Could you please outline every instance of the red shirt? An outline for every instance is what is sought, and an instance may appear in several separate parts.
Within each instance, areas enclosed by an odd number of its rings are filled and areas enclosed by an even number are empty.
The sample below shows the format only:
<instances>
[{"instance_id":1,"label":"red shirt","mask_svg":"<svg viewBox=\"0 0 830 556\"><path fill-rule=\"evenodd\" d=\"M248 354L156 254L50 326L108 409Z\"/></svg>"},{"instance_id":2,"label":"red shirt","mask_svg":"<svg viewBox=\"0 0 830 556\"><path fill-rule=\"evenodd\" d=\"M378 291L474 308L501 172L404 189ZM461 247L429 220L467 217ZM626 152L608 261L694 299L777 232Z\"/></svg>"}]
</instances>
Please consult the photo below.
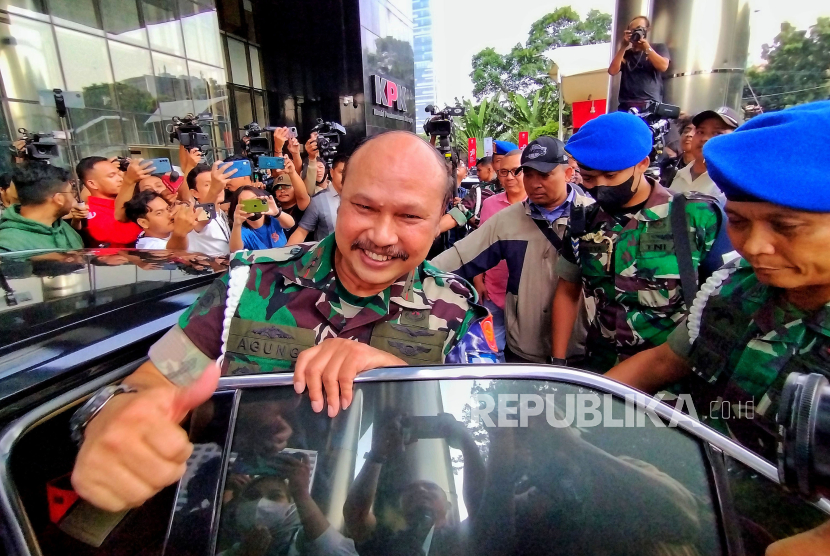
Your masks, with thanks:
<instances>
[{"instance_id":1,"label":"red shirt","mask_svg":"<svg viewBox=\"0 0 830 556\"><path fill-rule=\"evenodd\" d=\"M134 222L124 223L117 221L114 216L114 199L89 196L87 200L89 213L87 219L87 232L95 244L92 248L108 242L110 247L133 247L142 229Z\"/></svg>"}]
</instances>

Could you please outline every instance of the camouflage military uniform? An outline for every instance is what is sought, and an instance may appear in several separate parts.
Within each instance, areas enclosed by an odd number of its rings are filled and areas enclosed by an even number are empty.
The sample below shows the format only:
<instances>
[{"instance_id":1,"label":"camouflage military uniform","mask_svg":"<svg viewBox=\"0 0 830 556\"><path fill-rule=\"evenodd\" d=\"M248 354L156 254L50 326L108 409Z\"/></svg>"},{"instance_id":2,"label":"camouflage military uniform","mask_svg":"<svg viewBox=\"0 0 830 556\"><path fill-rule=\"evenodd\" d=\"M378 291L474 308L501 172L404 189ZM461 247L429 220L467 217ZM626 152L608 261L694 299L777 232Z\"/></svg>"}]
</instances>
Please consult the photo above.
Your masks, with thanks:
<instances>
[{"instance_id":1,"label":"camouflage military uniform","mask_svg":"<svg viewBox=\"0 0 830 556\"><path fill-rule=\"evenodd\" d=\"M774 461L776 445L776 429L774 421L785 379L791 372L820 373L830 378L830 303L812 313L800 309L785 300L779 290L760 283L751 266L744 259L739 259L718 270L704 285L695 300L687 325L678 327L669 337L669 344L674 352L687 359L694 373L706 381L703 386L698 379L690 382L698 415L717 428L729 432L742 443L754 451Z\"/></svg>"},{"instance_id":2,"label":"camouflage military uniform","mask_svg":"<svg viewBox=\"0 0 830 556\"><path fill-rule=\"evenodd\" d=\"M596 311L589 328L587 343L588 358L584 367L604 373L619 360L623 360L638 352L662 344L684 316L685 307L669 217L672 204L672 195L659 184L653 184L653 189L643 208L623 224L604 211L598 210L588 221L586 233L575 238L568 235L565 241L572 247L565 249L557 264L557 272L561 278L576 283L582 282L586 299L594 299ZM686 206L693 260L697 266L711 248L718 233L718 216L708 200L691 198Z\"/></svg>"},{"instance_id":3,"label":"camouflage military uniform","mask_svg":"<svg viewBox=\"0 0 830 556\"><path fill-rule=\"evenodd\" d=\"M481 208L485 199L503 191L499 181L496 179L490 182L483 182L471 188L462 200L460 204L452 208L449 213L460 226L467 224L474 228L478 227ZM478 201L476 190L480 190L481 194L480 202Z\"/></svg>"},{"instance_id":4,"label":"camouflage military uniform","mask_svg":"<svg viewBox=\"0 0 830 556\"><path fill-rule=\"evenodd\" d=\"M491 318L485 309L475 304L475 291L459 278L423 263L407 276L373 297L358 299L342 288L336 278L333 264L336 245L333 233L319 243L237 254L231 264L230 273L215 281L181 317L178 324L150 350L150 358L171 381L178 384L189 384L211 359L220 359L224 375L291 371L300 352L330 338L353 339L393 354L411 364L494 362L496 349Z\"/></svg>"}]
</instances>

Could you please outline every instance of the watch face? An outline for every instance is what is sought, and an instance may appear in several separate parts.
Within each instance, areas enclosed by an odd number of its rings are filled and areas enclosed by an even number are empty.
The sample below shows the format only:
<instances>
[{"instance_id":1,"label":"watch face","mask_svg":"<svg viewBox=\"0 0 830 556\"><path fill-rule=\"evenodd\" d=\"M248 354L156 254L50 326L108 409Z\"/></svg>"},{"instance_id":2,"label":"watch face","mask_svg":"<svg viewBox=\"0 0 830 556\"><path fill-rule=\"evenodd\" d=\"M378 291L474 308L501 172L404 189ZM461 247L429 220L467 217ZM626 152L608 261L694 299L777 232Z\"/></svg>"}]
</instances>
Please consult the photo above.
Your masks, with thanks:
<instances>
[{"instance_id":1,"label":"watch face","mask_svg":"<svg viewBox=\"0 0 830 556\"><path fill-rule=\"evenodd\" d=\"M124 384L106 386L97 392L84 404L77 410L70 420L71 439L79 445L81 444L86 426L111 398L120 393L135 392L135 389Z\"/></svg>"}]
</instances>

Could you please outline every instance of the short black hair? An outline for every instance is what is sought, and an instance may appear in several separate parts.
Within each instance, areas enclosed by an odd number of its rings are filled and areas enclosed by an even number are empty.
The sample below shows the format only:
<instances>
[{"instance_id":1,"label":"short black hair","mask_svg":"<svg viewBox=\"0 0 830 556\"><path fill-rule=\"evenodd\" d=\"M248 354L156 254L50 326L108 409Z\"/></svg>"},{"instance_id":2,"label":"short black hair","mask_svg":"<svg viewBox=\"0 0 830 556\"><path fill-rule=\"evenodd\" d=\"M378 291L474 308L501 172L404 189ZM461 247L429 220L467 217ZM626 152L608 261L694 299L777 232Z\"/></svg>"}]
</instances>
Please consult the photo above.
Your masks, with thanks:
<instances>
[{"instance_id":1,"label":"short black hair","mask_svg":"<svg viewBox=\"0 0 830 556\"><path fill-rule=\"evenodd\" d=\"M95 165L100 162L108 162L107 158L100 156L92 156L81 159L76 166L76 171L80 184L84 184L89 173L93 170Z\"/></svg>"},{"instance_id":2,"label":"short black hair","mask_svg":"<svg viewBox=\"0 0 830 556\"><path fill-rule=\"evenodd\" d=\"M346 164L349 160L349 156L345 154L340 154L336 156L335 156L332 161L331 166L333 168L339 164L342 163L342 164Z\"/></svg>"},{"instance_id":3,"label":"short black hair","mask_svg":"<svg viewBox=\"0 0 830 556\"><path fill-rule=\"evenodd\" d=\"M477 161L476 166L481 166L492 165L492 157L490 156L484 156Z\"/></svg>"},{"instance_id":4,"label":"short black hair","mask_svg":"<svg viewBox=\"0 0 830 556\"><path fill-rule=\"evenodd\" d=\"M272 195L267 191L252 185L248 185L240 187L234 191L230 201L228 213L231 222L235 213L236 207L239 202L239 198L242 192L248 191L253 193L259 197L266 198Z\"/></svg>"},{"instance_id":5,"label":"short black hair","mask_svg":"<svg viewBox=\"0 0 830 556\"><path fill-rule=\"evenodd\" d=\"M164 200L159 194L152 190L146 190L142 191L137 191L133 198L126 202L124 206L125 215L129 221L137 223L137 219L146 217L149 210L148 204L157 198Z\"/></svg>"},{"instance_id":6,"label":"short black hair","mask_svg":"<svg viewBox=\"0 0 830 556\"><path fill-rule=\"evenodd\" d=\"M71 175L66 169L40 162L24 162L15 166L13 171L12 180L16 187L21 206L33 206L42 204L55 194L60 193L71 179Z\"/></svg>"},{"instance_id":7,"label":"short black hair","mask_svg":"<svg viewBox=\"0 0 830 556\"><path fill-rule=\"evenodd\" d=\"M11 185L12 181L12 172L4 172L0 174L0 190L4 190L8 189Z\"/></svg>"},{"instance_id":8,"label":"short black hair","mask_svg":"<svg viewBox=\"0 0 830 556\"><path fill-rule=\"evenodd\" d=\"M196 189L196 180L199 175L206 172L211 172L211 166L207 164L203 163L199 163L189 172L186 178L187 184L190 190Z\"/></svg>"}]
</instances>

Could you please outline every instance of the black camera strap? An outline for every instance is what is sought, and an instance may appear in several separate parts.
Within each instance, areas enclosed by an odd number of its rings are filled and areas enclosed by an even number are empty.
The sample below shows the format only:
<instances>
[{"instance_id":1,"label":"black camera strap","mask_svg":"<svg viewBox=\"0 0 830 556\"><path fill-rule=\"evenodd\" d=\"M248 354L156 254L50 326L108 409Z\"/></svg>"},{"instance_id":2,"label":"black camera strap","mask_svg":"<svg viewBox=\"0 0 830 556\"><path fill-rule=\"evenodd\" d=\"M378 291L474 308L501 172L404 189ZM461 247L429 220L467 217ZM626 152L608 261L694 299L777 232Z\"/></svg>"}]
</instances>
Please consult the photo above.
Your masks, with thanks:
<instances>
[{"instance_id":1,"label":"black camera strap","mask_svg":"<svg viewBox=\"0 0 830 556\"><path fill-rule=\"evenodd\" d=\"M551 243L558 253L561 253L564 245L563 241L556 233L553 228L553 223L543 220L532 218L531 219L534 223L545 236L548 240Z\"/></svg>"},{"instance_id":2,"label":"black camera strap","mask_svg":"<svg viewBox=\"0 0 830 556\"><path fill-rule=\"evenodd\" d=\"M682 290L687 313L689 311L698 291L698 278L692 255L691 245L688 230L688 223L686 213L687 198L682 193L674 196L671 208L670 220Z\"/></svg>"}]
</instances>

